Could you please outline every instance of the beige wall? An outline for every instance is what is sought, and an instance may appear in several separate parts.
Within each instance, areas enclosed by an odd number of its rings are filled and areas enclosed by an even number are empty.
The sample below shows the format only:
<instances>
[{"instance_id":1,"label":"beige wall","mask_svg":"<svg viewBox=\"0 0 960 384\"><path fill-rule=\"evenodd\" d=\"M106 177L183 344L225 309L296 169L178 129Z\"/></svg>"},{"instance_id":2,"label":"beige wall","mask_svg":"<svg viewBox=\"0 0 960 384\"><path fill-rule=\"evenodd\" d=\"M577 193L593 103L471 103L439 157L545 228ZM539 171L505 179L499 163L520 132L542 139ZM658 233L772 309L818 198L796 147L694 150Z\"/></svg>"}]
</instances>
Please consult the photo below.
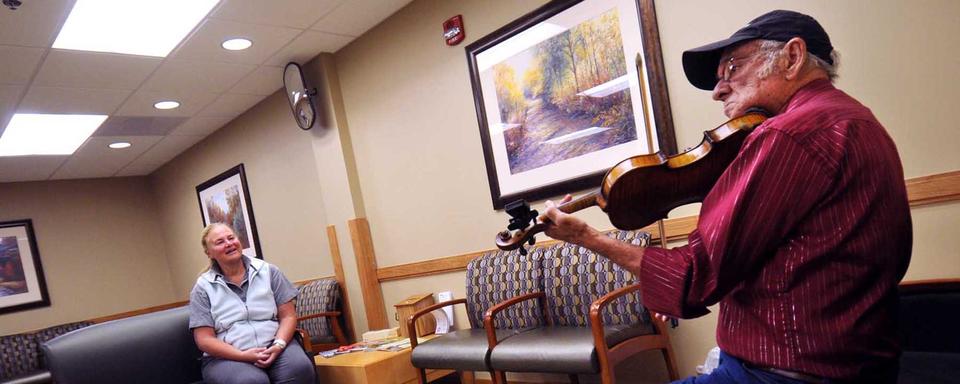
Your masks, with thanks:
<instances>
[{"instance_id":1,"label":"beige wall","mask_svg":"<svg viewBox=\"0 0 960 384\"><path fill-rule=\"evenodd\" d=\"M504 214L491 208L471 88L463 47L543 3L539 1L467 1L417 0L336 54L347 118L353 140L362 193L380 267L492 248L493 234L506 224ZM679 147L698 144L704 131L724 121L719 107L706 92L696 90L685 81L679 60L683 50L726 37L752 18L770 9L785 8L810 13L822 22L842 56L838 86L868 105L886 126L900 149L907 178L960 169L960 155L950 147L960 141L960 131L949 120L948 107L960 99L960 78L956 73L960 40L943 37L960 35L955 15L960 14L960 3L950 0L915 2L887 1L726 1L722 2L663 0L656 3L666 72ZM949 239L959 224L956 203L914 209L917 243L908 278L960 277L960 255ZM714 343L715 316L683 322L673 335L683 374L691 374ZM393 304L414 293L451 289L462 295L462 273L384 283L384 298L392 318ZM437 32L442 21L458 13L464 17L467 40L458 47L446 47ZM604 230L611 226L596 209L582 216ZM694 214L696 209L687 207L678 216Z\"/></svg>"},{"instance_id":2,"label":"beige wall","mask_svg":"<svg viewBox=\"0 0 960 384\"><path fill-rule=\"evenodd\" d=\"M150 184L157 201L160 223L167 250L174 290L178 299L185 299L207 260L200 247L198 237L202 226L195 186L240 163L244 165L264 260L279 266L290 280L299 280L333 274L325 233L326 222L316 164L314 160L310 132L298 129L283 94L279 91L208 137L151 175Z\"/></svg>"},{"instance_id":3,"label":"beige wall","mask_svg":"<svg viewBox=\"0 0 960 384\"><path fill-rule=\"evenodd\" d=\"M0 183L0 221L27 219L32 220L49 295L52 306L0 315L0 334L15 333L67 322L82 320L175 301L174 292L157 217L157 208L152 198L145 177L17 183Z\"/></svg>"}]
</instances>

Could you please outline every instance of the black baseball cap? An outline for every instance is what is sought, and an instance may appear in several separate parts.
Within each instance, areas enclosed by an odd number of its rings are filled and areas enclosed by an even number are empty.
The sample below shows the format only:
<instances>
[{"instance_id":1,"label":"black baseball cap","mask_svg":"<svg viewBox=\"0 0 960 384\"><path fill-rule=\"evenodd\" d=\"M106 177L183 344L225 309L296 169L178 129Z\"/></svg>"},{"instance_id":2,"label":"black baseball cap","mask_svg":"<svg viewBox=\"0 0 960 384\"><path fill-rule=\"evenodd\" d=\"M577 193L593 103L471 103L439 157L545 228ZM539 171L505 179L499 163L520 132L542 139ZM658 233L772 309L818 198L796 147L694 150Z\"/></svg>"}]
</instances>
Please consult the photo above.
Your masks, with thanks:
<instances>
[{"instance_id":1,"label":"black baseball cap","mask_svg":"<svg viewBox=\"0 0 960 384\"><path fill-rule=\"evenodd\" d=\"M824 29L814 18L798 12L783 10L775 10L755 18L729 38L696 48L685 51L682 56L683 68L688 79L695 87L705 90L712 90L717 84L716 74L722 52L726 48L744 42L757 39L772 40L785 42L794 37L801 37L806 43L808 51L832 65L831 53L833 49L829 37Z\"/></svg>"}]
</instances>

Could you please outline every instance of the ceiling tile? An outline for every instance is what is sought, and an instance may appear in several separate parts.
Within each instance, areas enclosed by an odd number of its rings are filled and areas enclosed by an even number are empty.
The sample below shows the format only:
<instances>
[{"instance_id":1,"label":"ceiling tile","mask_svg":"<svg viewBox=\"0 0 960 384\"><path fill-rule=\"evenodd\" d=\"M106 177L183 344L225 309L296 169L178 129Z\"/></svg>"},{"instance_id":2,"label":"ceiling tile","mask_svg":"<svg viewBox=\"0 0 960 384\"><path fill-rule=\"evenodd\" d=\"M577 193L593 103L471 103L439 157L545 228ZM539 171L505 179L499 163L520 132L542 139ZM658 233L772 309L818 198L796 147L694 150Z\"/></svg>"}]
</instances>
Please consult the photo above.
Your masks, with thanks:
<instances>
[{"instance_id":1,"label":"ceiling tile","mask_svg":"<svg viewBox=\"0 0 960 384\"><path fill-rule=\"evenodd\" d=\"M10 119L14 113L21 94L25 87L21 86L6 86L0 85L0 135L2 133Z\"/></svg>"},{"instance_id":2,"label":"ceiling tile","mask_svg":"<svg viewBox=\"0 0 960 384\"><path fill-rule=\"evenodd\" d=\"M270 1L254 0L224 0L212 16L216 18L251 23L305 29L340 4L344 0L274 0Z\"/></svg>"},{"instance_id":3,"label":"ceiling tile","mask_svg":"<svg viewBox=\"0 0 960 384\"><path fill-rule=\"evenodd\" d=\"M94 134L94 136L163 136L168 134L188 119L185 117L163 117L155 116L151 117L131 116L111 116L100 126Z\"/></svg>"},{"instance_id":4,"label":"ceiling tile","mask_svg":"<svg viewBox=\"0 0 960 384\"><path fill-rule=\"evenodd\" d=\"M272 94L284 86L282 81L283 70L281 67L271 66L262 66L249 74L227 92L231 94L242 94L268 96Z\"/></svg>"},{"instance_id":5,"label":"ceiling tile","mask_svg":"<svg viewBox=\"0 0 960 384\"><path fill-rule=\"evenodd\" d=\"M156 69L162 59L128 55L60 50L54 49L47 55L33 84L43 86L75 87L82 88L117 89L134 90Z\"/></svg>"},{"instance_id":6,"label":"ceiling tile","mask_svg":"<svg viewBox=\"0 0 960 384\"><path fill-rule=\"evenodd\" d=\"M308 30L299 36L292 42L268 59L265 64L280 66L284 66L290 62L305 63L322 52L335 52L353 40L354 38L350 36L340 35L323 32Z\"/></svg>"},{"instance_id":7,"label":"ceiling tile","mask_svg":"<svg viewBox=\"0 0 960 384\"><path fill-rule=\"evenodd\" d=\"M117 112L116 115L121 116L170 116L189 117L194 115L216 99L218 95L214 93L204 92L189 92L181 90L174 92L136 91L124 104ZM159 101L172 99L181 103L179 108L167 110L161 110L154 108L154 104Z\"/></svg>"},{"instance_id":8,"label":"ceiling tile","mask_svg":"<svg viewBox=\"0 0 960 384\"><path fill-rule=\"evenodd\" d=\"M203 136L208 135L230 122L233 117L194 117L177 127L170 135L199 135Z\"/></svg>"},{"instance_id":9,"label":"ceiling tile","mask_svg":"<svg viewBox=\"0 0 960 384\"><path fill-rule=\"evenodd\" d=\"M334 10L317 21L310 29L320 31L352 36L359 36L408 4L412 0L351 0L338 7Z\"/></svg>"},{"instance_id":10,"label":"ceiling tile","mask_svg":"<svg viewBox=\"0 0 960 384\"><path fill-rule=\"evenodd\" d=\"M164 62L140 89L147 91L170 92L200 92L221 93L230 88L255 69L255 65L188 61L175 60Z\"/></svg>"},{"instance_id":11,"label":"ceiling tile","mask_svg":"<svg viewBox=\"0 0 960 384\"><path fill-rule=\"evenodd\" d=\"M27 0L15 11L11 11L5 8L0 8L0 45L12 45L38 47L49 47L52 43L56 34L65 20L67 15L72 8L74 0L47 0L39 1Z\"/></svg>"},{"instance_id":12,"label":"ceiling tile","mask_svg":"<svg viewBox=\"0 0 960 384\"><path fill-rule=\"evenodd\" d=\"M126 90L45 87L44 87L31 87L17 109L19 113L89 114L112 114L124 101L132 91Z\"/></svg>"},{"instance_id":13,"label":"ceiling tile","mask_svg":"<svg viewBox=\"0 0 960 384\"><path fill-rule=\"evenodd\" d=\"M165 137L158 143L151 148L138 158L132 164L138 165L157 164L163 164L171 160L204 138L205 137L200 135L188 136L176 136L173 135Z\"/></svg>"},{"instance_id":14,"label":"ceiling tile","mask_svg":"<svg viewBox=\"0 0 960 384\"><path fill-rule=\"evenodd\" d=\"M4 46L0 45L0 75L0 84L28 84L43 56L45 49L39 48L8 46Z\"/></svg>"},{"instance_id":15,"label":"ceiling tile","mask_svg":"<svg viewBox=\"0 0 960 384\"><path fill-rule=\"evenodd\" d=\"M54 174L51 179L65 179L88 178L111 177L161 140L163 136L106 136L104 137L90 137ZM107 145L119 141L131 142L132 146L124 149L111 149Z\"/></svg>"},{"instance_id":16,"label":"ceiling tile","mask_svg":"<svg viewBox=\"0 0 960 384\"><path fill-rule=\"evenodd\" d=\"M223 94L217 100L202 110L197 116L206 117L235 117L246 111L255 105L264 98L263 96L241 95Z\"/></svg>"},{"instance_id":17,"label":"ceiling tile","mask_svg":"<svg viewBox=\"0 0 960 384\"><path fill-rule=\"evenodd\" d=\"M15 157L0 157L0 182L8 182L31 181L47 180L69 156L17 156Z\"/></svg>"},{"instance_id":18,"label":"ceiling tile","mask_svg":"<svg viewBox=\"0 0 960 384\"><path fill-rule=\"evenodd\" d=\"M265 60L300 34L303 30L295 29L242 23L224 20L208 19L203 22L199 29L177 48L169 57L173 59L182 60L214 61L219 62L252 64L257 65L262 64ZM225 40L242 36L254 42L250 48L240 51L230 51L222 48L221 43Z\"/></svg>"}]
</instances>

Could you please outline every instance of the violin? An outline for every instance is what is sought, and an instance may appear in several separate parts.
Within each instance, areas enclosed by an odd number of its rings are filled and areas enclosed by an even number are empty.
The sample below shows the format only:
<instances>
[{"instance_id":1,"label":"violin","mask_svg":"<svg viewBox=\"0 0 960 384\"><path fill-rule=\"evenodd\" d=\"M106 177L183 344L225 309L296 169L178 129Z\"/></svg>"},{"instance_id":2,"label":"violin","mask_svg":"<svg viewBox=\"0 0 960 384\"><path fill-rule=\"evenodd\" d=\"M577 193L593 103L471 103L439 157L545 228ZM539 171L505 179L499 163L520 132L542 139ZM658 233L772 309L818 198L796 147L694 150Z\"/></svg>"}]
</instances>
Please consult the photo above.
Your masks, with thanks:
<instances>
[{"instance_id":1,"label":"violin","mask_svg":"<svg viewBox=\"0 0 960 384\"><path fill-rule=\"evenodd\" d=\"M674 156L668 156L661 152L630 157L614 165L604 176L599 190L579 197L556 207L561 211L569 214L596 205L608 215L611 222L615 227L624 230L633 230L647 226L667 216L670 210L682 205L702 201L722 174L737 155L748 133L767 119L766 113L752 108L744 115L730 120L718 127L704 133L704 137L699 145ZM505 210L511 217L507 230L498 233L496 237L497 247L502 250L520 249L521 254L526 254L525 244L534 245L534 236L546 229L549 223L522 199L505 205Z\"/></svg>"}]
</instances>

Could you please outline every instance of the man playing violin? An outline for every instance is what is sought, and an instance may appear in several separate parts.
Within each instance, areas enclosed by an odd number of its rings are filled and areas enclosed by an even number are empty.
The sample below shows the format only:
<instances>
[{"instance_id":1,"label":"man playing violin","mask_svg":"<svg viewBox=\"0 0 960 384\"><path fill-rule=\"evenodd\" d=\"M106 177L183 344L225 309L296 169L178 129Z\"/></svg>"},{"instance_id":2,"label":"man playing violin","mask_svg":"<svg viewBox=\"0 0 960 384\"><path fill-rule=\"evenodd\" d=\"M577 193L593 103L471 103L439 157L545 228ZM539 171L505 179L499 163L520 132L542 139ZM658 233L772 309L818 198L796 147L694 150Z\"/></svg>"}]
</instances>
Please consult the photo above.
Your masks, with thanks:
<instances>
[{"instance_id":1,"label":"man playing violin","mask_svg":"<svg viewBox=\"0 0 960 384\"><path fill-rule=\"evenodd\" d=\"M912 228L901 163L894 143L870 110L831 84L835 76L836 55L825 30L812 17L791 11L774 11L758 17L727 39L683 53L684 74L695 87L710 91L728 117L739 116L756 106L773 115L748 136L738 155L703 201L698 224L685 246L669 249L636 247L607 238L581 220L557 209L555 203L547 201L548 236L584 246L611 259L639 276L644 304L652 311L672 317L693 318L709 313L707 307L719 303L717 342L722 351L719 368L709 375L689 378L682 383L896 382L900 350L896 332L898 301L896 289L907 268L912 248Z\"/></svg>"}]
</instances>

